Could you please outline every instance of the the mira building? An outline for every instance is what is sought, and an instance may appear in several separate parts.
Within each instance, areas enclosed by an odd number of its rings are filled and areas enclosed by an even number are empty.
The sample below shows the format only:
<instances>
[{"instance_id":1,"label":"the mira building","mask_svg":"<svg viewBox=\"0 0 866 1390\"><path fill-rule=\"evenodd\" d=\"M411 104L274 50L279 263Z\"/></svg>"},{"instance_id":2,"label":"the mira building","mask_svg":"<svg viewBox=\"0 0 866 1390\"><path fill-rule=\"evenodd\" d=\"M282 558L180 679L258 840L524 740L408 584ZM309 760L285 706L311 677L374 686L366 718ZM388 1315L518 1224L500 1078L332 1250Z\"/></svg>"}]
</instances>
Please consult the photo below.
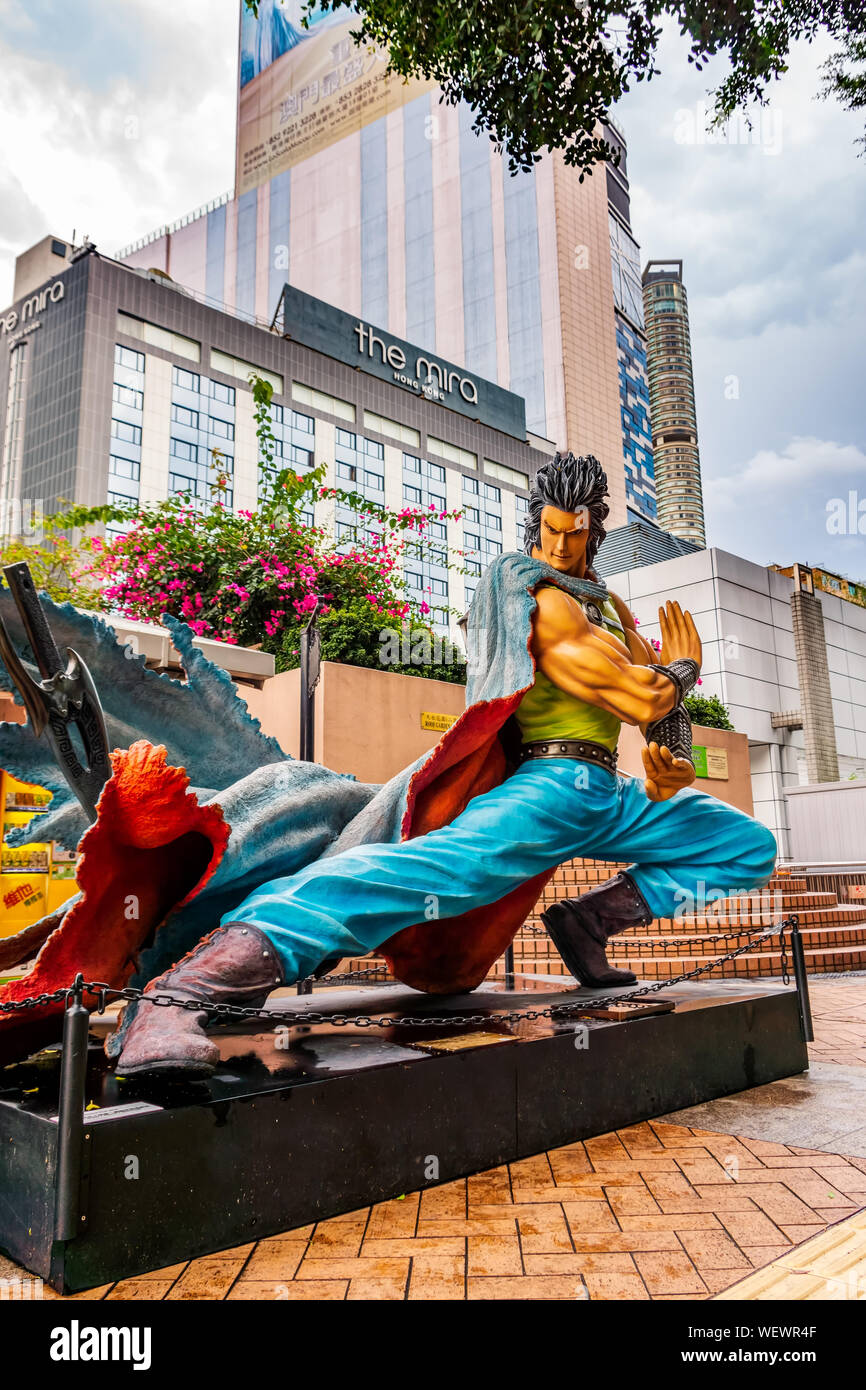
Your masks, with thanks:
<instances>
[{"instance_id":1,"label":"the mira building","mask_svg":"<svg viewBox=\"0 0 866 1390\"><path fill-rule=\"evenodd\" d=\"M629 506L652 519L655 507L639 271L640 253L630 227L624 139L612 127L607 136L624 154L619 168L600 166L583 183L559 153L546 153L529 173L509 174L506 157L486 138L474 134L470 109L443 104L434 85L386 77L386 54L356 49L349 35L357 20L344 12L312 11L310 29L301 28L301 0L260 6L259 17L241 13L236 172L234 193L118 252L118 258L141 268L161 270L208 302L254 322L271 323L286 282L525 399L528 430L558 446L597 454L609 475L613 526L626 523Z\"/></svg>"},{"instance_id":2,"label":"the mira building","mask_svg":"<svg viewBox=\"0 0 866 1390\"><path fill-rule=\"evenodd\" d=\"M230 477L224 500L232 508L255 508L264 477L249 376L262 376L274 387L270 421L276 440L276 465L302 472L325 463L327 483L397 510L407 506L463 513L459 520L436 521L418 554L405 559L405 575L414 597L426 602L442 628L468 605L481 570L497 553L521 547L528 486L553 446L528 432L523 398L363 319L284 285L279 333L207 305L158 274L137 270L102 257L91 246L71 255L69 246L50 238L20 259L25 282L53 270L0 315L0 498L4 534L14 534L36 506L54 512L63 500L90 505L188 494L201 508L210 505L217 469ZM328 527L346 544L361 539L359 516L327 499L305 518ZM448 550L464 555L458 564L448 563Z\"/></svg>"}]
</instances>

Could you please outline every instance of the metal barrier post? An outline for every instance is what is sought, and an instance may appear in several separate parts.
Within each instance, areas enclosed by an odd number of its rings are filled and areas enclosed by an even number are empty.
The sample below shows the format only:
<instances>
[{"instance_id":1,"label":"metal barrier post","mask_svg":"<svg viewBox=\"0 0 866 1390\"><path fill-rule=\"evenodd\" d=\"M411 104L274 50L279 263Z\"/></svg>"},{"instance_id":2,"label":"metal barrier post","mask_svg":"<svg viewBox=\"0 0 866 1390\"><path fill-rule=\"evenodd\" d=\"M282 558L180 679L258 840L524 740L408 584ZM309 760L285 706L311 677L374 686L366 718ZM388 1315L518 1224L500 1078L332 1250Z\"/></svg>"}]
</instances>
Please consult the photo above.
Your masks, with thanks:
<instances>
[{"instance_id":1,"label":"metal barrier post","mask_svg":"<svg viewBox=\"0 0 866 1390\"><path fill-rule=\"evenodd\" d=\"M512 942L506 949L504 954L505 972L505 983L506 989L513 990L515 986L515 964L514 947Z\"/></svg>"},{"instance_id":2,"label":"metal barrier post","mask_svg":"<svg viewBox=\"0 0 866 1390\"><path fill-rule=\"evenodd\" d=\"M814 1035L809 993L807 970L803 943L797 919L793 918L790 935L795 980L798 996L798 1004L803 1037L806 1042L814 1041Z\"/></svg>"},{"instance_id":3,"label":"metal barrier post","mask_svg":"<svg viewBox=\"0 0 866 1390\"><path fill-rule=\"evenodd\" d=\"M83 1004L84 976L79 973L69 994L64 1019L58 1116L58 1162L56 1179L55 1238L59 1242L73 1239L81 1230L81 1214L79 1209L89 1022L89 1012Z\"/></svg>"}]
</instances>

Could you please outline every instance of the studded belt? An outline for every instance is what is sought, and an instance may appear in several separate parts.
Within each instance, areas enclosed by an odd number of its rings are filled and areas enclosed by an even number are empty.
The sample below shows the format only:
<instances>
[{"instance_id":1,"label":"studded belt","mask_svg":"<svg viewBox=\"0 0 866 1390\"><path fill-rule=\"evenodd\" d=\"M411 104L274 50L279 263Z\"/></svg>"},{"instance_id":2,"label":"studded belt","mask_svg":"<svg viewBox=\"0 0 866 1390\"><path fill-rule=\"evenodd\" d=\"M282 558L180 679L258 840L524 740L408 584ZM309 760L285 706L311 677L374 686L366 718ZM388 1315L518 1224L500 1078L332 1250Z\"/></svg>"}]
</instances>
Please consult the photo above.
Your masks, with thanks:
<instances>
[{"instance_id":1,"label":"studded belt","mask_svg":"<svg viewBox=\"0 0 866 1390\"><path fill-rule=\"evenodd\" d=\"M569 758L593 763L600 766L615 775L617 768L617 754L595 742L583 740L564 740L538 741L523 744L520 753L520 761L541 758Z\"/></svg>"}]
</instances>

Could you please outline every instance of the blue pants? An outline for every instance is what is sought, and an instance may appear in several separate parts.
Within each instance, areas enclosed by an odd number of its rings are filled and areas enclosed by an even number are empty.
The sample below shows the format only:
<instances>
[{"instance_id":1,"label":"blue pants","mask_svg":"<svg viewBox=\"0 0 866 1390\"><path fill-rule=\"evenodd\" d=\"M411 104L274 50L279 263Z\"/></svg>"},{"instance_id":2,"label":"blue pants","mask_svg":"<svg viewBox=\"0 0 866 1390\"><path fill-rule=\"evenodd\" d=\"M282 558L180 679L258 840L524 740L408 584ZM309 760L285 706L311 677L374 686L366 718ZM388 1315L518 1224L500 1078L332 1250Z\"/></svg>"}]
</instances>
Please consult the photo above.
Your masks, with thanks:
<instances>
[{"instance_id":1,"label":"blue pants","mask_svg":"<svg viewBox=\"0 0 866 1390\"><path fill-rule=\"evenodd\" d=\"M687 898L745 892L764 884L772 873L778 848L771 832L762 824L709 795L690 788L659 804L647 799L642 781L613 775L597 766L562 758L529 761L498 787L474 798L450 825L401 843L367 844L316 862L297 873L262 884L221 921L254 924L271 939L289 982L305 977L327 959L364 955L410 924L457 916L484 904L494 904L525 881L576 856L631 863L629 871L655 917L671 917Z\"/></svg>"}]
</instances>

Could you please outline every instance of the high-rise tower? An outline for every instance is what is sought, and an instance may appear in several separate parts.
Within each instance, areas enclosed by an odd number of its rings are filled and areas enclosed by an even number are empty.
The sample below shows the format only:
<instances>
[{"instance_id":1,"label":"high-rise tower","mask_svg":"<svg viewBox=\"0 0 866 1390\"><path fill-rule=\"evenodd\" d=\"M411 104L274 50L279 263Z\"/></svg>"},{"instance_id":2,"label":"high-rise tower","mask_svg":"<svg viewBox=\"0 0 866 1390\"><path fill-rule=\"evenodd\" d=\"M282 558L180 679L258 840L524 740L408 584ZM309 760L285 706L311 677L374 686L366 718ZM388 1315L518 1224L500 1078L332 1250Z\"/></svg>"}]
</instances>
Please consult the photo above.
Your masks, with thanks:
<instances>
[{"instance_id":1,"label":"high-rise tower","mask_svg":"<svg viewBox=\"0 0 866 1390\"><path fill-rule=\"evenodd\" d=\"M706 546L687 297L683 281L681 260L653 260L646 264L642 277L645 318L654 464L659 526L702 547Z\"/></svg>"}]
</instances>

